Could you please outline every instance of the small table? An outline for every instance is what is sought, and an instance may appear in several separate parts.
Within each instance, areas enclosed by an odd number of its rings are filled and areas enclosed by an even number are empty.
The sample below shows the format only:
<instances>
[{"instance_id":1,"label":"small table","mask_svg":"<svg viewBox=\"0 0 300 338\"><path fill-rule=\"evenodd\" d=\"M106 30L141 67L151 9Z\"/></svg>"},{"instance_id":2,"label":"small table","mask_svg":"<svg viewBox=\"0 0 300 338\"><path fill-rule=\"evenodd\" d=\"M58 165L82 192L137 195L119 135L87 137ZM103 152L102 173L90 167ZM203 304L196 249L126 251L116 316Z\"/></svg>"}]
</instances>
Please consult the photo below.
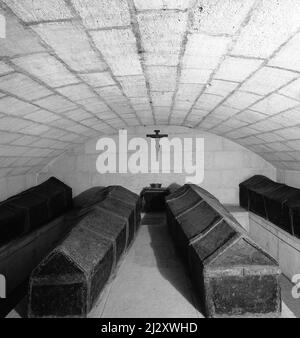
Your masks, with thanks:
<instances>
[{"instance_id":1,"label":"small table","mask_svg":"<svg viewBox=\"0 0 300 338\"><path fill-rule=\"evenodd\" d=\"M160 212L165 211L165 197L170 193L168 188L160 188L144 187L140 195L141 197L141 204L142 212Z\"/></svg>"}]
</instances>

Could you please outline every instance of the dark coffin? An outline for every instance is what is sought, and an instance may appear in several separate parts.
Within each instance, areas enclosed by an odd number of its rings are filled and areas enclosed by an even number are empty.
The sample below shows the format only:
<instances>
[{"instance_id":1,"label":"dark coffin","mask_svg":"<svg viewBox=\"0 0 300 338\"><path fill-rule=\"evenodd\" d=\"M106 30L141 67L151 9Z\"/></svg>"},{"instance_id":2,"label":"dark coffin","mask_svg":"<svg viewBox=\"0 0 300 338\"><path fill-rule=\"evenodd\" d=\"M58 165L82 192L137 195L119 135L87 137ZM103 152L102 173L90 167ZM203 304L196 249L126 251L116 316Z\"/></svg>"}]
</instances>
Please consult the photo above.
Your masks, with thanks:
<instances>
[{"instance_id":1,"label":"dark coffin","mask_svg":"<svg viewBox=\"0 0 300 338\"><path fill-rule=\"evenodd\" d=\"M291 200L286 203L286 206L289 212L290 222L292 230L292 234L297 237L300 238L300 200L295 200L297 201Z\"/></svg>"},{"instance_id":2,"label":"dark coffin","mask_svg":"<svg viewBox=\"0 0 300 338\"><path fill-rule=\"evenodd\" d=\"M110 276L114 261L114 254L112 241L85 227L77 226L63 243L44 260L33 273L30 280L30 288L29 317L85 317L93 305Z\"/></svg>"},{"instance_id":3,"label":"dark coffin","mask_svg":"<svg viewBox=\"0 0 300 338\"><path fill-rule=\"evenodd\" d=\"M265 316L279 316L281 309L281 302L280 289L278 280L280 272L277 262L255 245L247 236L244 230L216 198L199 187L192 185L186 185L167 198L168 214L168 220L169 226L175 228L171 233L174 238L175 243L187 264L189 272L198 292L204 311L208 317Z\"/></svg>"},{"instance_id":4,"label":"dark coffin","mask_svg":"<svg viewBox=\"0 0 300 338\"><path fill-rule=\"evenodd\" d=\"M255 176L240 184L240 204L248 210L266 219L288 232L298 237L299 230L297 230L299 222L297 207L300 203L300 190L280 183L275 182L263 176ZM247 204L245 201L247 198Z\"/></svg>"},{"instance_id":5,"label":"dark coffin","mask_svg":"<svg viewBox=\"0 0 300 338\"><path fill-rule=\"evenodd\" d=\"M109 196L111 197L119 200L127 204L133 208L135 213L135 230L137 231L140 224L141 218L141 216L140 199L138 195L125 188L121 186L112 186L108 188L110 189Z\"/></svg>"},{"instance_id":6,"label":"dark coffin","mask_svg":"<svg viewBox=\"0 0 300 338\"><path fill-rule=\"evenodd\" d=\"M47 198L48 208L48 215L50 219L52 219L59 216L72 207L73 202L72 197L72 189L68 186L54 177L52 177L45 182L31 189L31 191L43 198Z\"/></svg>"},{"instance_id":7,"label":"dark coffin","mask_svg":"<svg viewBox=\"0 0 300 338\"><path fill-rule=\"evenodd\" d=\"M28 192L20 194L6 202L5 204L12 209L14 209L18 212L23 212L25 215L25 223L24 234L25 234L38 228L50 220L48 208L48 198L40 196L36 194L32 191L28 191Z\"/></svg>"},{"instance_id":8,"label":"dark coffin","mask_svg":"<svg viewBox=\"0 0 300 338\"><path fill-rule=\"evenodd\" d=\"M0 242L3 243L35 230L57 217L61 215L72 207L72 189L55 178L53 177L43 183L11 197L5 201L1 203L2 212L1 215L1 225L2 231L6 231L6 235L3 234L2 241L0 238ZM22 230L21 232L20 226L22 226Z\"/></svg>"},{"instance_id":9,"label":"dark coffin","mask_svg":"<svg viewBox=\"0 0 300 338\"><path fill-rule=\"evenodd\" d=\"M135 207L140 201L128 192L116 187L110 187L106 189L104 199L102 189L91 190L77 199L75 204L77 208L88 208L87 213L76 212L69 218L73 223L73 229L64 242L49 255L32 274L30 281L30 296L29 317L85 317L101 294L104 287L116 267L118 262L135 235ZM123 192L118 197L128 198L126 202L116 198L112 197L118 190ZM90 204L89 197L93 201Z\"/></svg>"},{"instance_id":10,"label":"dark coffin","mask_svg":"<svg viewBox=\"0 0 300 338\"><path fill-rule=\"evenodd\" d=\"M89 189L86 190L75 197L74 197L73 201L73 205L75 209L85 209L88 211L97 203L103 201L106 197L109 191L108 187L103 187L99 186L97 187L93 187Z\"/></svg>"},{"instance_id":11,"label":"dark coffin","mask_svg":"<svg viewBox=\"0 0 300 338\"><path fill-rule=\"evenodd\" d=\"M292 205L287 202L292 201L300 201L300 190L290 187L286 185L282 185L277 189L272 192L273 193L268 192L262 194L263 198L264 198L267 215L266 219L275 224L279 226L284 230L293 235L293 228L292 223L290 217L290 206Z\"/></svg>"},{"instance_id":12,"label":"dark coffin","mask_svg":"<svg viewBox=\"0 0 300 338\"><path fill-rule=\"evenodd\" d=\"M260 175L256 175L252 177L239 184L239 196L240 206L248 210L249 210L250 201L249 200L249 188L258 186L263 183L270 180L264 176Z\"/></svg>"},{"instance_id":13,"label":"dark coffin","mask_svg":"<svg viewBox=\"0 0 300 338\"><path fill-rule=\"evenodd\" d=\"M267 181L266 179L266 181L255 187L250 187L252 188L248 190L249 200L249 210L252 212L256 213L258 215L267 219L268 218L268 214L265 201L265 197L263 196L270 196L276 192L279 189L283 187L283 185L272 181Z\"/></svg>"},{"instance_id":14,"label":"dark coffin","mask_svg":"<svg viewBox=\"0 0 300 338\"><path fill-rule=\"evenodd\" d=\"M128 236L128 244L130 244L134 238L136 226L135 212L133 208L126 203L118 199L110 197L107 197L107 198L97 205L97 208L103 209L124 220L129 223L128 224L128 229L129 227Z\"/></svg>"},{"instance_id":15,"label":"dark coffin","mask_svg":"<svg viewBox=\"0 0 300 338\"><path fill-rule=\"evenodd\" d=\"M4 205L0 205L0 245L8 242L23 235L25 227L25 212L21 209L14 209Z\"/></svg>"},{"instance_id":16,"label":"dark coffin","mask_svg":"<svg viewBox=\"0 0 300 338\"><path fill-rule=\"evenodd\" d=\"M165 199L169 194L169 190L166 188L144 188L141 193L142 207L142 211L145 212L161 212L166 210Z\"/></svg>"},{"instance_id":17,"label":"dark coffin","mask_svg":"<svg viewBox=\"0 0 300 338\"><path fill-rule=\"evenodd\" d=\"M83 226L92 231L95 232L103 237L112 241L114 247L115 255L115 262L117 263L120 259L122 255L127 247L129 232L127 221L105 210L96 208L91 212L82 220L80 225Z\"/></svg>"}]
</instances>

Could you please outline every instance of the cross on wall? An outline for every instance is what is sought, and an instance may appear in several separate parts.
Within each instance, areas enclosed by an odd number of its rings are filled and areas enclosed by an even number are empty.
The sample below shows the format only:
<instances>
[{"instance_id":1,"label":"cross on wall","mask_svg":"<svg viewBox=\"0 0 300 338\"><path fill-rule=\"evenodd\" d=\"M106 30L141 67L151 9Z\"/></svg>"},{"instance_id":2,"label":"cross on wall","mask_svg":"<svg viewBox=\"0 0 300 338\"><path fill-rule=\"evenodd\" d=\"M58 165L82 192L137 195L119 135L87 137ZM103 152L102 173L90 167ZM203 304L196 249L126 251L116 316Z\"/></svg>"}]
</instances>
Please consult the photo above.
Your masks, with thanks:
<instances>
[{"instance_id":1,"label":"cross on wall","mask_svg":"<svg viewBox=\"0 0 300 338\"><path fill-rule=\"evenodd\" d=\"M160 145L160 139L165 138L169 136L168 134L160 134L160 130L154 130L154 134L147 134L146 137L148 138L155 139L156 145L156 156L158 160Z\"/></svg>"}]
</instances>

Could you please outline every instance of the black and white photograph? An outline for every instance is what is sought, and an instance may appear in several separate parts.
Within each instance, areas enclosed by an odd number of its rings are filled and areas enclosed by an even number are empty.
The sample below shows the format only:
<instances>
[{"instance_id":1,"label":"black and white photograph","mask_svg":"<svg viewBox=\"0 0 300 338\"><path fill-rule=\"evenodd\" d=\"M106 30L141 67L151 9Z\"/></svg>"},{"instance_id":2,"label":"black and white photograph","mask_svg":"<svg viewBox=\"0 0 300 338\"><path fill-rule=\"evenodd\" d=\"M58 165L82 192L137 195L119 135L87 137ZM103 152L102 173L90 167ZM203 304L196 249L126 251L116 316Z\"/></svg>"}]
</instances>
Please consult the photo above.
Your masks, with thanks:
<instances>
[{"instance_id":1,"label":"black and white photograph","mask_svg":"<svg viewBox=\"0 0 300 338\"><path fill-rule=\"evenodd\" d=\"M98 335L124 335L178 333L199 336L204 319L275 319L300 318L300 0L0 0L0 317L5 322L14 319L47 319L44 331L59 319L95 323Z\"/></svg>"}]
</instances>

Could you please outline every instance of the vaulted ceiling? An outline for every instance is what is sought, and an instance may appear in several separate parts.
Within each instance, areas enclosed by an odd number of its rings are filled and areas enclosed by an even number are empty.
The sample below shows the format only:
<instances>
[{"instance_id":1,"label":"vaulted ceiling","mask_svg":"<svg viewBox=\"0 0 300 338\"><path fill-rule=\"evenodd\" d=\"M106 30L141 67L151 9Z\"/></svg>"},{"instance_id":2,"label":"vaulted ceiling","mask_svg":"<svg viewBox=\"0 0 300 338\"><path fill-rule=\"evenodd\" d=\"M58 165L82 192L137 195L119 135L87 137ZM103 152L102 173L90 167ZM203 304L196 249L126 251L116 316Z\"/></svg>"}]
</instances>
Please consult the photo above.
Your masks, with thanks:
<instances>
[{"instance_id":1,"label":"vaulted ceiling","mask_svg":"<svg viewBox=\"0 0 300 338\"><path fill-rule=\"evenodd\" d=\"M224 136L256 152L278 167L300 170L300 0L67 0L0 0L0 14L6 18L6 38L0 38L0 176L21 174L39 169L65 150L90 138L138 125L170 124L196 128Z\"/></svg>"}]
</instances>

